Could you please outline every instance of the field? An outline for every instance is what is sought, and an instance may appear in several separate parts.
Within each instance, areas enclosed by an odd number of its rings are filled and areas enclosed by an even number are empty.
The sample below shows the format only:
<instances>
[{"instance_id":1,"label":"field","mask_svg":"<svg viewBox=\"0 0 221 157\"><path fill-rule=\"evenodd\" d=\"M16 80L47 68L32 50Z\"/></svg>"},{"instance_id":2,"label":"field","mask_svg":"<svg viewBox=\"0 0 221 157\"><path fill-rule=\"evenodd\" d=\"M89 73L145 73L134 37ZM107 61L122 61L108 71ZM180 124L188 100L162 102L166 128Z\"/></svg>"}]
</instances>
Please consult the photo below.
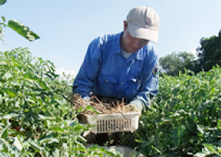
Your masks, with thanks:
<instances>
[{"instance_id":1,"label":"field","mask_svg":"<svg viewBox=\"0 0 221 157\"><path fill-rule=\"evenodd\" d=\"M99 146L95 146L88 148L85 145L85 139L80 135L85 131L89 129L90 125L84 125L79 123L76 117L80 110L75 108L69 101L70 97L71 87L73 80L67 76L63 75L61 76L56 74L54 64L37 57L33 57L31 53L25 48L18 48L10 51L0 52L0 85L1 89L0 94L0 156L102 156L106 155L113 156L120 156L120 154L108 151L103 147ZM142 115L140 119L139 129L133 133L121 133L121 145L127 145L147 156L221 156L221 107L221 67L215 67L208 72L202 72L195 74L189 71L176 77L164 76L160 80L160 91L157 97L154 98L152 105L149 110ZM94 110L88 107L88 110Z\"/></svg>"}]
</instances>

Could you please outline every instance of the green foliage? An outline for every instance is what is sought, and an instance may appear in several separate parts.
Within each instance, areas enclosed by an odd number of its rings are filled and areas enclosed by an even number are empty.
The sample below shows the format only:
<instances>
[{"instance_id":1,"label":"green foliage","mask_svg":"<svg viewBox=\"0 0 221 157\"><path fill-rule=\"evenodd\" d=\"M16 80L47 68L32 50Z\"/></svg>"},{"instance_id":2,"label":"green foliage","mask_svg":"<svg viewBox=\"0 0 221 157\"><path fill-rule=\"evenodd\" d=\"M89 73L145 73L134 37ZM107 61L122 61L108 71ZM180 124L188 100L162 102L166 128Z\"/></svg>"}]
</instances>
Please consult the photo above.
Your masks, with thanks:
<instances>
[{"instance_id":1,"label":"green foliage","mask_svg":"<svg viewBox=\"0 0 221 157\"><path fill-rule=\"evenodd\" d=\"M198 57L195 61L193 54L185 52L181 52L177 54L175 53L170 54L164 57L160 57L160 64L162 68L162 73L165 73L172 76L178 76L179 72L184 72L184 69L188 69L197 73L201 71L208 71L213 68L212 67L217 65L221 66L221 29L218 35L219 36L213 36L209 38L203 38L199 41L201 46L196 49L198 53Z\"/></svg>"},{"instance_id":2,"label":"green foliage","mask_svg":"<svg viewBox=\"0 0 221 157\"><path fill-rule=\"evenodd\" d=\"M59 75L55 74L55 66L49 61L45 61L40 58L34 57L31 54L27 49L19 48L13 50L4 52L0 52L0 134L0 156L71 156L96 156L94 155L102 156L108 154L115 157L117 155L102 148L97 146L89 148L84 144L85 140L81 135L84 131L89 130L89 126L78 123L77 117L77 112L73 106L69 103L68 99L71 87L67 80L64 81Z\"/></svg>"},{"instance_id":3,"label":"green foliage","mask_svg":"<svg viewBox=\"0 0 221 157\"><path fill-rule=\"evenodd\" d=\"M4 40L3 29L3 27L6 27L5 21L5 17L1 16L2 23L1 21L0 24L0 39L3 43Z\"/></svg>"},{"instance_id":4,"label":"green foliage","mask_svg":"<svg viewBox=\"0 0 221 157\"><path fill-rule=\"evenodd\" d=\"M3 30L4 27L8 27L10 28L25 38L30 41L32 41L36 40L40 38L37 34L32 31L30 31L29 27L25 26L20 22L16 20L9 20L7 24L6 20L4 16L1 16L2 23L1 21L0 24L0 39L3 43L4 39ZM6 0L0 0L0 5L2 5L6 3Z\"/></svg>"},{"instance_id":5,"label":"green foliage","mask_svg":"<svg viewBox=\"0 0 221 157\"><path fill-rule=\"evenodd\" d=\"M184 52L180 52L177 54L178 53L173 53L168 55L164 57L161 57L159 61L160 63L161 68L162 66L162 70L161 72L165 73L172 76L177 76L179 73L179 71L183 71L185 68L189 68L191 67L191 63L194 59L194 55L190 53Z\"/></svg>"},{"instance_id":6,"label":"green foliage","mask_svg":"<svg viewBox=\"0 0 221 157\"><path fill-rule=\"evenodd\" d=\"M90 126L78 123L76 110L68 101L69 94L73 80L64 79L55 73L55 66L49 61L45 61L40 58L33 57L27 49L18 48L13 50L4 52L0 52L0 150L0 156L104 156L104 154L111 156L119 156L119 155L108 151L102 147L96 146L90 147L86 147L85 140L81 135L83 132L88 130ZM221 101L221 67L215 67L207 72L201 72L195 75L193 72L187 71L177 77L165 76L160 79L160 92L154 99L153 103L150 109L141 116L139 129L133 133L125 133L122 137L122 141L128 145L135 148L143 154L147 156L197 156L220 156L221 148L221 118L220 120L221 111L220 107Z\"/></svg>"},{"instance_id":7,"label":"green foliage","mask_svg":"<svg viewBox=\"0 0 221 157\"><path fill-rule=\"evenodd\" d=\"M23 25L21 22L14 20L9 20L8 23L8 27L9 27L24 37L30 41L33 41L40 38L37 34L32 31L30 31L28 27Z\"/></svg>"},{"instance_id":8,"label":"green foliage","mask_svg":"<svg viewBox=\"0 0 221 157\"><path fill-rule=\"evenodd\" d=\"M192 77L188 74L192 72L187 72L183 74L180 73L179 77L164 76L160 81L160 86L159 93L149 110L142 115L140 122L139 130L135 132L138 144L137 145L138 149L144 154L148 156L185 156L214 155L220 156L221 152L221 118L220 120L221 110L220 106L221 102L221 68L218 67L214 68L208 72L201 72L196 75L192 73Z\"/></svg>"},{"instance_id":9,"label":"green foliage","mask_svg":"<svg viewBox=\"0 0 221 157\"><path fill-rule=\"evenodd\" d=\"M198 72L202 70L207 71L211 69L212 69L213 66L217 65L221 66L221 29L218 35L219 36L213 36L209 38L202 38L200 42L201 46L197 49L198 53L198 57L199 57L197 61L195 62L193 70L196 72Z\"/></svg>"},{"instance_id":10,"label":"green foliage","mask_svg":"<svg viewBox=\"0 0 221 157\"><path fill-rule=\"evenodd\" d=\"M1 5L5 4L7 0L0 0L0 5Z\"/></svg>"}]
</instances>

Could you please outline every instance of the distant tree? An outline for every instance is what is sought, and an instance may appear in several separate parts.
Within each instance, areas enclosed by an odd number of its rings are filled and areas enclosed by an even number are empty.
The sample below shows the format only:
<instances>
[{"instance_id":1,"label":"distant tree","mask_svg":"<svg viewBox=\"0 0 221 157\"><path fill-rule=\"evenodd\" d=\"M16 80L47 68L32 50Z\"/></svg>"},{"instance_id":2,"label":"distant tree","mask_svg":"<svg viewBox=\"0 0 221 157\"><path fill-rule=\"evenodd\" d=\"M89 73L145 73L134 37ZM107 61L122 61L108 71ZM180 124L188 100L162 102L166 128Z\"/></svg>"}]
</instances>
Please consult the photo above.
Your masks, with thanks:
<instances>
[{"instance_id":1,"label":"distant tree","mask_svg":"<svg viewBox=\"0 0 221 157\"><path fill-rule=\"evenodd\" d=\"M20 22L16 20L10 20L7 22L5 17L4 16L0 16L0 39L3 43L4 41L3 28L8 27L12 29L19 34L25 38L30 41L33 41L40 38L37 34L32 31L29 30L29 27L28 27L24 25ZM0 0L0 5L4 5L7 1L8 0Z\"/></svg>"},{"instance_id":2,"label":"distant tree","mask_svg":"<svg viewBox=\"0 0 221 157\"><path fill-rule=\"evenodd\" d=\"M194 63L194 67L193 70L196 72L203 71L201 70L207 71L211 69L212 69L213 66L217 65L221 66L221 31L220 29L218 36L213 36L209 38L202 38L200 42L201 45L198 49L197 47L198 57L198 61L197 59Z\"/></svg>"},{"instance_id":3,"label":"distant tree","mask_svg":"<svg viewBox=\"0 0 221 157\"><path fill-rule=\"evenodd\" d=\"M179 71L183 71L185 68L190 69L192 66L192 62L194 59L194 55L191 53L185 52L181 52L177 53L173 52L173 53L168 55L164 57L161 57L159 61L160 63L161 68L163 69L160 71L169 75L175 76L179 74Z\"/></svg>"}]
</instances>

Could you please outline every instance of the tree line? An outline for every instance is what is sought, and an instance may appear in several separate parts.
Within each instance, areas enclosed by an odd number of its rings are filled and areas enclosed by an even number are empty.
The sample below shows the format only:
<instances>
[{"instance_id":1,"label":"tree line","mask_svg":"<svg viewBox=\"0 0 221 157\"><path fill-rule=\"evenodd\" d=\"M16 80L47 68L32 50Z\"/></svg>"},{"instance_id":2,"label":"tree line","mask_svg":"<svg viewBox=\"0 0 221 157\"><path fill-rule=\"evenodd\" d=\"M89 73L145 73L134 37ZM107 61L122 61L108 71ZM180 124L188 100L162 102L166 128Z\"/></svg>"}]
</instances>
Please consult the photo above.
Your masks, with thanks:
<instances>
[{"instance_id":1,"label":"tree line","mask_svg":"<svg viewBox=\"0 0 221 157\"><path fill-rule=\"evenodd\" d=\"M214 66L221 66L221 29L218 34L218 36L215 35L208 38L201 38L200 42L200 46L196 49L197 54L196 58L193 53L187 52L177 52L179 53L174 52L166 56L159 59L161 70L160 68L161 74L163 73L168 75L175 76L179 75L179 72L183 72L186 69L190 70L196 73L200 72L201 71L209 71Z\"/></svg>"}]
</instances>

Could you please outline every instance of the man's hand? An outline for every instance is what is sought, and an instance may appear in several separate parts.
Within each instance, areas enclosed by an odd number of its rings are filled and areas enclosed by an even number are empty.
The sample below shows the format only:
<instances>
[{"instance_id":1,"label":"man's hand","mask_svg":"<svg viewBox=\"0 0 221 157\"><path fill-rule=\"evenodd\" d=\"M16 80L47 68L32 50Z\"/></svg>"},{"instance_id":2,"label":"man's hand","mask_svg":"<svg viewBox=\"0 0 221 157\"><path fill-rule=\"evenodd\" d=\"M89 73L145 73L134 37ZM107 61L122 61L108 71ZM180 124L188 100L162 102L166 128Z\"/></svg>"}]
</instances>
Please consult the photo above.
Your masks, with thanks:
<instances>
[{"instance_id":1,"label":"man's hand","mask_svg":"<svg viewBox=\"0 0 221 157\"><path fill-rule=\"evenodd\" d=\"M126 104L126 109L131 112L142 112L142 109L138 108L135 104L128 104L127 106Z\"/></svg>"},{"instance_id":2,"label":"man's hand","mask_svg":"<svg viewBox=\"0 0 221 157\"><path fill-rule=\"evenodd\" d=\"M90 98L88 97L84 97L83 99L83 103L88 106L90 105Z\"/></svg>"}]
</instances>

